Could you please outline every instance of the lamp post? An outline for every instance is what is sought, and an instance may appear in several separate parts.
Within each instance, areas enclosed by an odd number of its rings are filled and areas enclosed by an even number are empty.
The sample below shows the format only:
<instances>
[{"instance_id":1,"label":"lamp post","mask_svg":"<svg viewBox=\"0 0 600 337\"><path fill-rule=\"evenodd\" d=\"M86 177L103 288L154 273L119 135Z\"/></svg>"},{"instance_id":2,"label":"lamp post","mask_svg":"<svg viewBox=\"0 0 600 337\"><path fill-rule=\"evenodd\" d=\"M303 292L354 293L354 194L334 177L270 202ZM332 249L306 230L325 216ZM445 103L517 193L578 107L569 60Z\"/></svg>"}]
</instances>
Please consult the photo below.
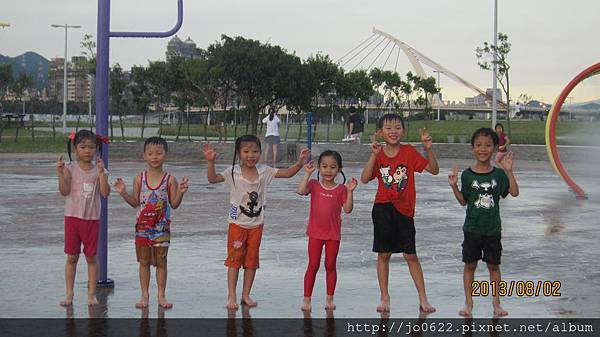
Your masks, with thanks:
<instances>
[{"instance_id":1,"label":"lamp post","mask_svg":"<svg viewBox=\"0 0 600 337\"><path fill-rule=\"evenodd\" d=\"M493 53L493 82L492 105L492 128L494 128L496 123L497 115L497 99L496 95L497 85L497 53L495 50ZM497 17L498 1L494 0L494 46L497 46L497 39L498 35L497 30ZM507 106L507 114L511 114L510 113Z\"/></svg>"},{"instance_id":2,"label":"lamp post","mask_svg":"<svg viewBox=\"0 0 600 337\"><path fill-rule=\"evenodd\" d=\"M440 73L444 73L443 71L435 70L432 72L437 73L437 80L438 98L437 117L438 122L440 119L440 110L441 100L441 96L440 89L441 91L440 84Z\"/></svg>"},{"instance_id":3,"label":"lamp post","mask_svg":"<svg viewBox=\"0 0 600 337\"><path fill-rule=\"evenodd\" d=\"M67 43L68 29L71 28L76 29L82 27L79 25L68 25L66 24L62 25L52 24L51 27L56 28L65 28L64 54L64 58L63 81L63 115L62 119L63 123L63 133L66 133L66 123L67 103L68 99L67 94Z\"/></svg>"},{"instance_id":4,"label":"lamp post","mask_svg":"<svg viewBox=\"0 0 600 337\"><path fill-rule=\"evenodd\" d=\"M568 96L567 99L569 99L569 122L572 118L572 101L573 97L572 96Z\"/></svg>"}]
</instances>

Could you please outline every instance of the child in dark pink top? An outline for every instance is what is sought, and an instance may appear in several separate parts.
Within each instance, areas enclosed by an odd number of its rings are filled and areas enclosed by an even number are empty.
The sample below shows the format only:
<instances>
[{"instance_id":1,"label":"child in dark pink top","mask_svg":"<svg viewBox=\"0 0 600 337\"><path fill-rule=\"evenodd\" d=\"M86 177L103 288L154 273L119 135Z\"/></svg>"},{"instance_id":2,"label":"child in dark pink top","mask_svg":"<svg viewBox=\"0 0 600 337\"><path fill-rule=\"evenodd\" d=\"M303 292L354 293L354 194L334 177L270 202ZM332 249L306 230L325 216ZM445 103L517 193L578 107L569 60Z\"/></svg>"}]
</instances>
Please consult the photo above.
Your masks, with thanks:
<instances>
[{"instance_id":1,"label":"child in dark pink top","mask_svg":"<svg viewBox=\"0 0 600 337\"><path fill-rule=\"evenodd\" d=\"M319 268L323 246L325 246L325 260L327 291L326 304L325 309L331 310L335 309L333 298L337 279L336 262L341 236L341 209L343 208L346 213L350 213L353 208L353 192L357 185L357 180L353 178L346 184L346 180L342 170L342 159L339 153L335 151L324 151L318 158L318 167L317 180L308 180L316 168L313 160L304 166L306 174L298 185L297 193L301 195L311 194L311 204L309 222L306 232L309 238L308 251L309 262L304 279L304 302L300 309L307 311L312 311L311 300L316 274ZM341 184L336 184L335 179L341 173L345 181Z\"/></svg>"}]
</instances>

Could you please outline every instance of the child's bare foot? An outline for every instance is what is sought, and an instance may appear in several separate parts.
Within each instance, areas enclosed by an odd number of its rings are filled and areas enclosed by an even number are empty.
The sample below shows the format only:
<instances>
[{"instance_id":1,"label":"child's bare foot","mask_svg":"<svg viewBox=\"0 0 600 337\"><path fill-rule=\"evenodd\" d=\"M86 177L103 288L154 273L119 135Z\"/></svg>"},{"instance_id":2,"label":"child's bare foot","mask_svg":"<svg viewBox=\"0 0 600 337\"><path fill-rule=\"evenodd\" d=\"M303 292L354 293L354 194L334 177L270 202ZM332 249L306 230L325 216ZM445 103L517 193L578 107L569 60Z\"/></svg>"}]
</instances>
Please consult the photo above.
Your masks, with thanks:
<instances>
[{"instance_id":1,"label":"child's bare foot","mask_svg":"<svg viewBox=\"0 0 600 337\"><path fill-rule=\"evenodd\" d=\"M325 309L328 310L335 310L336 308L335 304L333 302L333 296L329 295L327 295L326 298L326 302Z\"/></svg>"},{"instance_id":2,"label":"child's bare foot","mask_svg":"<svg viewBox=\"0 0 600 337\"><path fill-rule=\"evenodd\" d=\"M166 297L162 296L163 297L158 297L158 302L160 307L164 309L169 309L173 307L173 304L167 301Z\"/></svg>"},{"instance_id":3,"label":"child's bare foot","mask_svg":"<svg viewBox=\"0 0 600 337\"><path fill-rule=\"evenodd\" d=\"M255 307L257 306L257 302L248 296L242 296L241 304L245 305L249 307Z\"/></svg>"},{"instance_id":4,"label":"child's bare foot","mask_svg":"<svg viewBox=\"0 0 600 337\"><path fill-rule=\"evenodd\" d=\"M472 314L473 304L465 304L465 306L460 310L459 311L459 315L466 317L470 317Z\"/></svg>"},{"instance_id":5,"label":"child's bare foot","mask_svg":"<svg viewBox=\"0 0 600 337\"><path fill-rule=\"evenodd\" d=\"M301 307L301 310L306 312L310 312L312 310L311 299L305 296L304 301Z\"/></svg>"},{"instance_id":6,"label":"child's bare foot","mask_svg":"<svg viewBox=\"0 0 600 337\"><path fill-rule=\"evenodd\" d=\"M494 305L493 303L494 315L501 317L506 316L508 315L508 312L504 309L501 307L500 303L495 303Z\"/></svg>"},{"instance_id":7,"label":"child's bare foot","mask_svg":"<svg viewBox=\"0 0 600 337\"><path fill-rule=\"evenodd\" d=\"M99 304L99 303L95 295L96 294L89 294L88 297L88 306L94 306Z\"/></svg>"},{"instance_id":8,"label":"child's bare foot","mask_svg":"<svg viewBox=\"0 0 600 337\"><path fill-rule=\"evenodd\" d=\"M72 305L73 301L73 294L66 294L64 298L60 300L59 304L61 305L59 306L67 307Z\"/></svg>"},{"instance_id":9,"label":"child's bare foot","mask_svg":"<svg viewBox=\"0 0 600 337\"><path fill-rule=\"evenodd\" d=\"M227 301L226 308L230 310L237 310L239 306L238 307L237 301L235 296L232 297L230 296Z\"/></svg>"},{"instance_id":10,"label":"child's bare foot","mask_svg":"<svg viewBox=\"0 0 600 337\"><path fill-rule=\"evenodd\" d=\"M149 299L149 295L142 295L139 301L135 305L136 308L140 309L144 309L148 307Z\"/></svg>"},{"instance_id":11,"label":"child's bare foot","mask_svg":"<svg viewBox=\"0 0 600 337\"><path fill-rule=\"evenodd\" d=\"M420 311L427 313L432 313L436 311L436 308L431 305L430 304L427 300L425 300L421 302L419 306Z\"/></svg>"},{"instance_id":12,"label":"child's bare foot","mask_svg":"<svg viewBox=\"0 0 600 337\"><path fill-rule=\"evenodd\" d=\"M390 303L389 298L382 298L380 303L377 307L377 312L390 312Z\"/></svg>"}]
</instances>

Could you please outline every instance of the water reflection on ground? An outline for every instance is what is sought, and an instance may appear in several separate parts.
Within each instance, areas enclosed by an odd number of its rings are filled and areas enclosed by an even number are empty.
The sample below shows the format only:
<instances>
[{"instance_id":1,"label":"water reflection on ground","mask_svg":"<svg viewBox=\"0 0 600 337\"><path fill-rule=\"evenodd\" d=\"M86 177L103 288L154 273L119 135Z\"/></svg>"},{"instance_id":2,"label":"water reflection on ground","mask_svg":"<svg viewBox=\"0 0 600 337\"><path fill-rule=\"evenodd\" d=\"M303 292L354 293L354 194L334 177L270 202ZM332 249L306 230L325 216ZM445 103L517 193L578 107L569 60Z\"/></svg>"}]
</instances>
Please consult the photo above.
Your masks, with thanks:
<instances>
[{"instance_id":1,"label":"water reflection on ground","mask_svg":"<svg viewBox=\"0 0 600 337\"><path fill-rule=\"evenodd\" d=\"M115 289L98 291L100 305L91 308L86 305L86 265L81 258L76 281L74 306L64 309L57 304L64 291L63 214L64 200L58 195L53 160L0 160L1 199L0 206L0 253L3 257L0 308L1 317L227 317L304 317L299 308L302 300L303 276L307 262L305 230L309 198L297 196L294 191L300 175L289 180L276 180L269 189L266 222L261 251L261 267L257 274L253 294L260 304L255 308L242 307L236 312L229 312L224 308L226 292L226 269L223 265L226 237L226 203L229 194L223 187L206 183L206 167L198 163L173 163L166 167L173 175L191 177L190 190L179 209L174 212L169 260L168 297L174 304L173 309L165 311L157 306L155 280L151 281L151 300L149 310L138 310L133 307L139 296L139 283L132 235L135 210L126 205L117 194L110 195L109 226L109 277L115 280ZM502 200L503 236L502 274L505 280L561 281L560 297L506 297L502 302L512 317L600 317L600 226L600 173L577 172L577 180L589 192L589 200L576 201L559 177L544 164L524 163L515 172L522 192L519 198ZM430 317L455 317L463 302L461 249L464 209L457 204L447 184L446 176L455 162L443 161L439 176L417 176L417 248L423 269L430 301L439 310ZM313 299L312 318L339 317L381 317L375 310L379 297L376 274L376 255L371 252L372 240L371 208L376 184L358 186L353 214L343 216L342 242L338 259L337 309L334 313L324 310L325 288L324 268L318 273ZM405 263L399 254L392 258L390 285L393 317L417 317L419 313L416 292ZM132 175L144 168L144 162L112 162L110 180L123 176L131 187ZM490 298L475 298L475 317L490 317L492 313ZM350 165L344 168L347 176L359 176L362 166ZM481 263L476 275L477 280L486 280L489 274Z\"/></svg>"}]
</instances>

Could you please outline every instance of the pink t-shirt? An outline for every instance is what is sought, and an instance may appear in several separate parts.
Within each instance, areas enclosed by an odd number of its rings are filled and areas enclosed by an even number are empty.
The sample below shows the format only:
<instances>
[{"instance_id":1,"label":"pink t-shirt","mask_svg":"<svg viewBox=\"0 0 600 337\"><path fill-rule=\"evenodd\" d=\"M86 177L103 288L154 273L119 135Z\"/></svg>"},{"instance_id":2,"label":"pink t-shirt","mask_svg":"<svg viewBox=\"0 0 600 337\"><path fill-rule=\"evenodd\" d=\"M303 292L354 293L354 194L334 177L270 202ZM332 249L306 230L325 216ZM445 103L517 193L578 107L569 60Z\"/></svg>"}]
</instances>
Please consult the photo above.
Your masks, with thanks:
<instances>
[{"instance_id":1,"label":"pink t-shirt","mask_svg":"<svg viewBox=\"0 0 600 337\"><path fill-rule=\"evenodd\" d=\"M65 166L70 171L71 179L70 193L66 197L64 216L74 217L85 220L100 220L100 215L101 199L99 183L99 175L98 170L95 165L90 171L82 170L76 161Z\"/></svg>"},{"instance_id":2,"label":"pink t-shirt","mask_svg":"<svg viewBox=\"0 0 600 337\"><path fill-rule=\"evenodd\" d=\"M309 221L306 233L311 238L322 240L341 240L341 210L347 198L347 190L345 186L340 183L331 189L323 187L319 181L313 179L308 182L307 186L311 197L311 203Z\"/></svg>"}]
</instances>

